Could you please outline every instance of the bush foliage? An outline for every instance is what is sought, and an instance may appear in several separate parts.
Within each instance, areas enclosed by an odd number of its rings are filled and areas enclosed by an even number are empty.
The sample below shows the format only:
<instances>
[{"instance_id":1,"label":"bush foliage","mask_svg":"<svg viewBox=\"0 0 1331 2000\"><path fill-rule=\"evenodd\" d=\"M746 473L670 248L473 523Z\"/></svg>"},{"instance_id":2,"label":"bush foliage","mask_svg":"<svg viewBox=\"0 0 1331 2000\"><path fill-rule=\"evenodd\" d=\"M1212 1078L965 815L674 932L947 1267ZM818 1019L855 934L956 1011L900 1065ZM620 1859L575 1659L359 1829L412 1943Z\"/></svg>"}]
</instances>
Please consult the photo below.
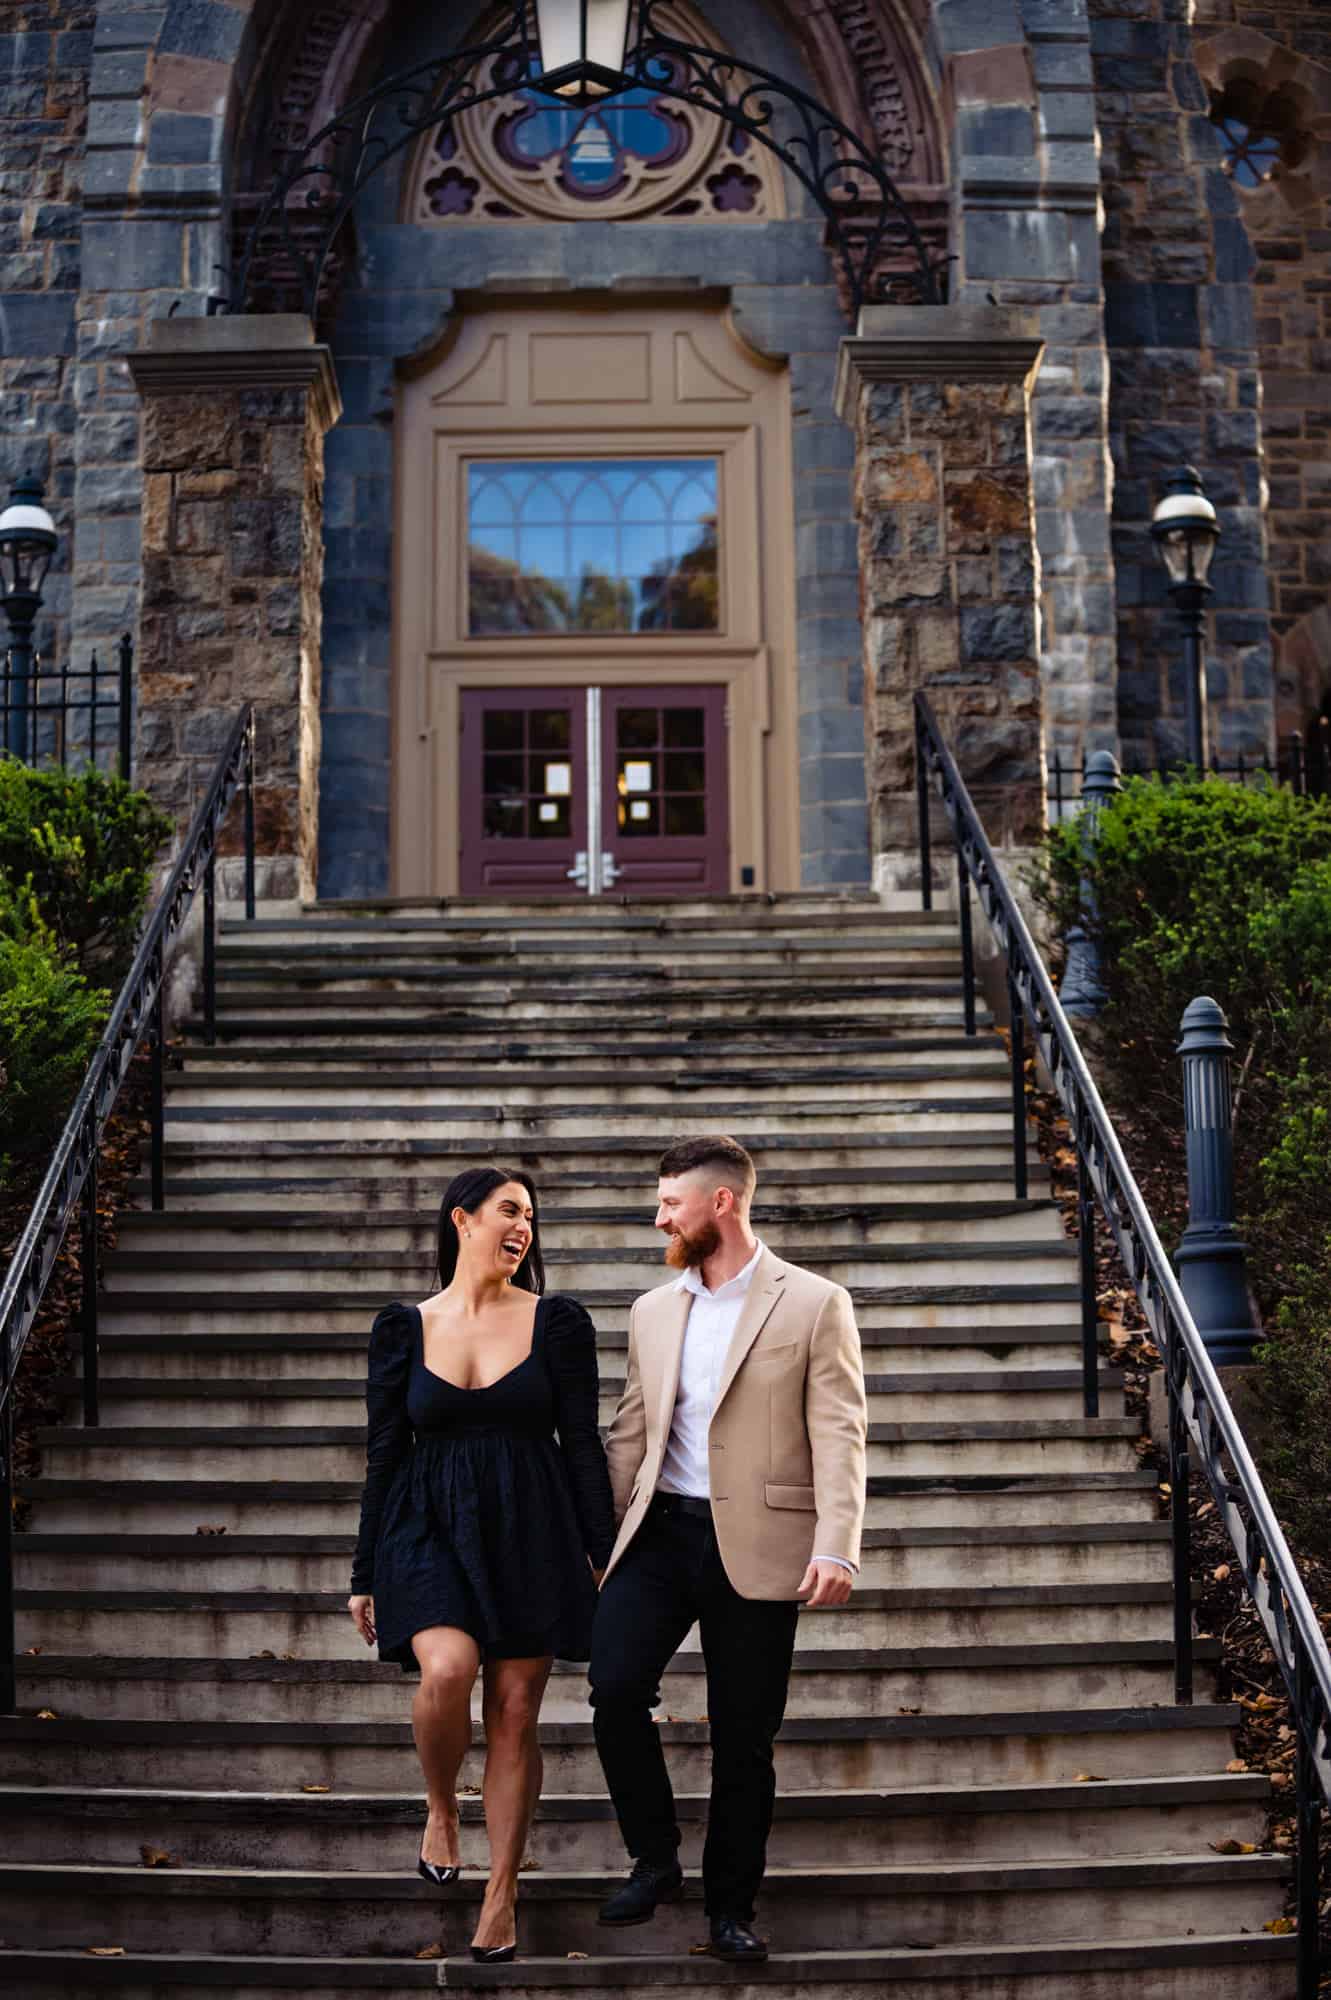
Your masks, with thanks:
<instances>
[{"instance_id":1,"label":"bush foliage","mask_svg":"<svg viewBox=\"0 0 1331 2000\"><path fill-rule=\"evenodd\" d=\"M1301 798L1277 785L1235 786L1216 778L1168 783L1132 778L1101 815L1093 858L1084 858L1076 824L1054 830L1035 887L1038 898L1063 930L1076 917L1083 871L1095 897L1089 925L1099 941L1109 1002L1096 1043L1109 1098L1172 1139L1181 1126L1181 1074L1176 1052L1182 1010L1199 994L1210 994L1225 1009L1235 1047L1235 1150L1240 1219L1267 1328L1257 1384L1265 1417L1260 1454L1276 1503L1307 1547L1331 1555L1331 800Z\"/></svg>"},{"instance_id":2,"label":"bush foliage","mask_svg":"<svg viewBox=\"0 0 1331 2000\"><path fill-rule=\"evenodd\" d=\"M8 757L0 757L0 1140L0 1183L10 1179L19 1163L50 1150L105 1023L114 989L129 968L149 888L151 864L171 825L142 792L96 771L34 770Z\"/></svg>"}]
</instances>

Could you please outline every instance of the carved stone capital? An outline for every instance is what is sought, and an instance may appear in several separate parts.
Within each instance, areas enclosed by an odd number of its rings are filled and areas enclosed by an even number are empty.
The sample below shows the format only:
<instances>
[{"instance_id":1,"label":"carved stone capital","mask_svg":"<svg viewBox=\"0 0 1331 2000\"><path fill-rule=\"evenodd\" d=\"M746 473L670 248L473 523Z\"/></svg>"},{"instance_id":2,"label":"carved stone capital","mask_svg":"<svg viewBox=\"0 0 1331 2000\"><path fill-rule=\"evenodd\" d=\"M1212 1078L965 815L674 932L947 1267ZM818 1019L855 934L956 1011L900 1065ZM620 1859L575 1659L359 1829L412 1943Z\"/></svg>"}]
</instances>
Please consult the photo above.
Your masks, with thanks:
<instances>
[{"instance_id":1,"label":"carved stone capital","mask_svg":"<svg viewBox=\"0 0 1331 2000\"><path fill-rule=\"evenodd\" d=\"M1034 312L954 303L945 307L873 305L862 308L857 332L840 342L835 402L842 419L853 423L859 388L870 383L977 382L1020 382L1030 387L1044 350Z\"/></svg>"},{"instance_id":2,"label":"carved stone capital","mask_svg":"<svg viewBox=\"0 0 1331 2000\"><path fill-rule=\"evenodd\" d=\"M316 342L310 321L300 313L159 319L149 322L147 347L126 357L132 377L141 394L180 394L206 390L237 391L247 389L303 388L309 390L311 411L325 432L339 419L342 405L330 348Z\"/></svg>"}]
</instances>

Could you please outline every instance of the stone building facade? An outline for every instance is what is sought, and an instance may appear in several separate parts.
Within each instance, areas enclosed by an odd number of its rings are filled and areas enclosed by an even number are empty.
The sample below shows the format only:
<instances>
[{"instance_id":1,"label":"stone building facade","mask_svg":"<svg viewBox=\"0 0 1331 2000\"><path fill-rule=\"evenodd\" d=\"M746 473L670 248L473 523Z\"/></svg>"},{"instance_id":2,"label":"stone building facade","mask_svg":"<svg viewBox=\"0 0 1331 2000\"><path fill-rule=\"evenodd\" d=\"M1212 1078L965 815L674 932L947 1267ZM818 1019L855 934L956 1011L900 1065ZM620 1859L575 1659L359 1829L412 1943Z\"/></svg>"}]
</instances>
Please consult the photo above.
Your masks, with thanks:
<instances>
[{"instance_id":1,"label":"stone building facade","mask_svg":"<svg viewBox=\"0 0 1331 2000\"><path fill-rule=\"evenodd\" d=\"M559 708L576 739L567 784L591 786L601 728L658 729L607 845L607 873L637 885L779 888L861 884L907 837L912 689L929 687L1001 838L1025 843L1040 825L1046 764L1106 746L1150 761L1181 743L1180 649L1147 525L1163 478L1182 460L1198 465L1223 522L1207 636L1213 744L1226 756L1270 754L1276 731L1305 726L1331 690L1330 372L1331 29L1312 0L732 0L680 0L677 27L795 82L857 134L891 172L948 289L942 308L877 305L855 327L824 219L796 178L764 156L683 126L598 203L610 128L588 128L542 160L478 118L401 148L367 184L336 244L312 325L268 232L249 297L238 294L240 251L269 187L333 114L380 79L428 63L496 17L385 1L11 0L0 15L0 473L43 476L63 545L46 592L44 649L76 659L132 630L138 640L137 755L143 781L183 814L240 700L257 701L263 733L261 820L271 892L349 896L551 887L550 847L499 848L500 800L471 781L468 730L508 732ZM688 629L586 630L548 589L542 630L478 636L457 499L489 464L589 466L627 455L638 466L701 465L718 495L709 556L722 606ZM654 790L675 731L710 730L704 803ZM572 837L564 791L511 803L532 831ZM709 860L687 835L704 821L728 836ZM545 361L556 353L586 364L583 388Z\"/></svg>"}]
</instances>

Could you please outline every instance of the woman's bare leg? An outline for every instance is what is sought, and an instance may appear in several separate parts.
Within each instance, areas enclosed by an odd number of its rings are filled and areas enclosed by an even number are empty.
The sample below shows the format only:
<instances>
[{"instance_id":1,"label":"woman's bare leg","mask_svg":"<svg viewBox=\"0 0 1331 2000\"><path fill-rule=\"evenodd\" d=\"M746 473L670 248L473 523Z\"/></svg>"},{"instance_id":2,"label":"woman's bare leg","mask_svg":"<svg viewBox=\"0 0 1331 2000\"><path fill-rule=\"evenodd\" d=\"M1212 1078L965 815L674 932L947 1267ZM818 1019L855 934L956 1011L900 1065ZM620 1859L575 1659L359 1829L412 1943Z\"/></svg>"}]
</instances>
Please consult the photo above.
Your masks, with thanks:
<instances>
[{"instance_id":1,"label":"woman's bare leg","mask_svg":"<svg viewBox=\"0 0 1331 2000\"><path fill-rule=\"evenodd\" d=\"M484 1683L484 1721L487 1750L483 1785L485 1814L490 1850L490 1874L473 1942L486 1949L515 1942L515 1908L519 1872L541 1787L543 1766L538 1733L539 1711L552 1662L549 1658L492 1660L486 1664Z\"/></svg>"},{"instance_id":2,"label":"woman's bare leg","mask_svg":"<svg viewBox=\"0 0 1331 2000\"><path fill-rule=\"evenodd\" d=\"M421 1679L413 1701L412 1718L415 1741L426 1786L429 1815L422 1848L423 1858L439 1866L455 1866L460 1858L456 1789L462 1762L471 1742L470 1696L480 1664L479 1648L469 1635L455 1627L433 1627L414 1634L412 1643L421 1669Z\"/></svg>"}]
</instances>

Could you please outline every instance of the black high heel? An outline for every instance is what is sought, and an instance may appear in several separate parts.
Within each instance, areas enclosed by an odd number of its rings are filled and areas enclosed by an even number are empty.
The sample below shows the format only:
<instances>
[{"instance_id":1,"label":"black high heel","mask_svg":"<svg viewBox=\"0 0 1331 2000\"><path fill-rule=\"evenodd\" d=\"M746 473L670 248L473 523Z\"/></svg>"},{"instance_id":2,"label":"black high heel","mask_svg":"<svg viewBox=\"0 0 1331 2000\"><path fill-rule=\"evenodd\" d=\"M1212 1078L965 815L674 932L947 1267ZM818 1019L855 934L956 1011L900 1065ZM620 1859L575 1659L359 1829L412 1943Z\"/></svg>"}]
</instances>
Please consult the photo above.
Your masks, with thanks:
<instances>
[{"instance_id":1,"label":"black high heel","mask_svg":"<svg viewBox=\"0 0 1331 2000\"><path fill-rule=\"evenodd\" d=\"M512 1962L516 1956L516 1943L502 1947L484 1948L471 1945L470 1950L472 1959L478 1963L501 1963Z\"/></svg>"},{"instance_id":2,"label":"black high heel","mask_svg":"<svg viewBox=\"0 0 1331 2000\"><path fill-rule=\"evenodd\" d=\"M422 1846L418 1858L418 1874L425 1880L435 1886L442 1887L454 1883L460 1875L461 1864L443 1866L429 1862L423 1857L423 1835Z\"/></svg>"}]
</instances>

